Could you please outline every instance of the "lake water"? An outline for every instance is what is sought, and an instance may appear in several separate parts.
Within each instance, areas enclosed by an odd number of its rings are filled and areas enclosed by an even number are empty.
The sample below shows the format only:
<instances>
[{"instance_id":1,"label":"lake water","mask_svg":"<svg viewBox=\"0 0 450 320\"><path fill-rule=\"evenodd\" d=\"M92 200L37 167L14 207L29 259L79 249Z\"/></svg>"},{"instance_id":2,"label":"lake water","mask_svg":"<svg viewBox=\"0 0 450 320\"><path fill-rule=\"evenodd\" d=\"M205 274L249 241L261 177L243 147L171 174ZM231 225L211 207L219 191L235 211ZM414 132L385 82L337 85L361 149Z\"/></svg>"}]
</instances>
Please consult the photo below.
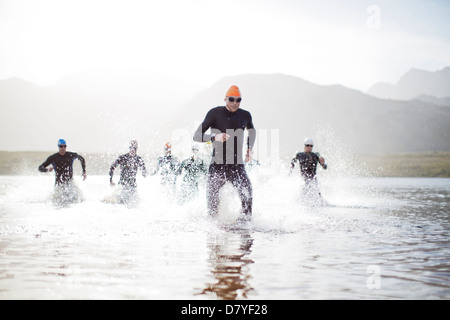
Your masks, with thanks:
<instances>
[{"instance_id":1,"label":"lake water","mask_svg":"<svg viewBox=\"0 0 450 320\"><path fill-rule=\"evenodd\" d=\"M63 208L55 207L51 201L54 179L53 175L13 176L0 176L0 299L271 299L450 299L450 179L382 178L322 178L321 193L331 205L327 207L316 207L303 204L299 199L300 183L298 176L279 175L273 176L251 173L254 192L254 212L250 227L237 229L232 226L240 208L237 193L227 184L221 192L221 208L217 220L207 219L204 184L200 184L200 197L182 205L176 199L176 189L165 190L160 186L158 177L138 178L139 203L134 207L102 202L113 194L108 176L89 176L84 182L77 176L76 181L85 201Z\"/></svg>"}]
</instances>

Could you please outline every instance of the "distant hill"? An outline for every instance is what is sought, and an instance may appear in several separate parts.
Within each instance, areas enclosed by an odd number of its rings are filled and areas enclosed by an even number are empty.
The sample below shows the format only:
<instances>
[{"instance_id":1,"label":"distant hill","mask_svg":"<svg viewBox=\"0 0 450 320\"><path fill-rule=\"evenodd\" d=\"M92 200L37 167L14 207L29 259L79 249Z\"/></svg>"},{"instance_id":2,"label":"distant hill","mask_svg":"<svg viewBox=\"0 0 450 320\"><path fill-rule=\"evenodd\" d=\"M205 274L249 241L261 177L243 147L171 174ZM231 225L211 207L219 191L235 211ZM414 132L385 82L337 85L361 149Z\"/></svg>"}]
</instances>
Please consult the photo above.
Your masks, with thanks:
<instances>
[{"instance_id":1,"label":"distant hill","mask_svg":"<svg viewBox=\"0 0 450 320\"><path fill-rule=\"evenodd\" d=\"M64 77L55 85L48 87L40 87L17 78L0 81L0 133L2 137L0 141L0 150L21 150L32 151L56 149L57 140L62 137L67 139L70 149L75 149L94 152L99 151L107 151L126 150L130 140L136 138L140 140L142 146L148 145L159 134L163 135L162 140L166 140L167 133L160 133L168 130L178 111L194 94L204 89L204 87L159 74L153 74L142 72L112 72L97 70L92 70L88 72Z\"/></svg>"},{"instance_id":2,"label":"distant hill","mask_svg":"<svg viewBox=\"0 0 450 320\"><path fill-rule=\"evenodd\" d=\"M437 105L446 106L450 107L450 96L441 98L437 98L433 96L423 94L416 97L415 98L415 99L431 103Z\"/></svg>"},{"instance_id":3,"label":"distant hill","mask_svg":"<svg viewBox=\"0 0 450 320\"><path fill-rule=\"evenodd\" d=\"M87 73L65 77L52 87L40 87L19 79L0 80L0 150L21 151L56 151L56 142L61 137L67 138L70 151L101 153L126 152L131 139L139 139L140 153L161 153L163 143L174 137L179 138L174 153L183 148L189 152L193 133L211 107L224 105L225 90L234 83L241 88L243 99L241 107L251 112L258 132L257 144L260 152L264 147L269 151L278 148L281 157L293 156L297 150L302 150L302 143L305 137L312 137L315 141L315 150L326 154L365 153L392 153L450 151L450 108L422 101L401 101L380 99L339 85L327 86L317 85L300 78L281 74L248 74L224 78L207 88L168 77L143 73L122 73L98 71L92 71Z\"/></svg>"},{"instance_id":4,"label":"distant hill","mask_svg":"<svg viewBox=\"0 0 450 320\"><path fill-rule=\"evenodd\" d=\"M180 119L197 119L197 126L211 107L222 105L226 89L233 84L240 86L243 97L241 108L251 111L256 128L267 137L259 135L259 139L270 138L272 130L279 131L280 156L293 156L296 150L303 150L302 143L305 137L312 137L316 142L315 150L321 152L330 152L339 148L341 153L347 151L366 153L393 153L439 151L450 150L450 108L419 101L399 101L379 99L363 93L337 85L331 86L320 86L296 77L281 74L263 75L250 74L224 78L196 96L186 107Z\"/></svg>"},{"instance_id":5,"label":"distant hill","mask_svg":"<svg viewBox=\"0 0 450 320\"><path fill-rule=\"evenodd\" d=\"M372 95L379 98L386 99L403 100L420 99L424 97L433 97L438 99L450 97L450 66L443 69L433 72L423 70L413 69L408 72L402 77L396 85L384 83L378 83L368 90L368 94Z\"/></svg>"}]
</instances>

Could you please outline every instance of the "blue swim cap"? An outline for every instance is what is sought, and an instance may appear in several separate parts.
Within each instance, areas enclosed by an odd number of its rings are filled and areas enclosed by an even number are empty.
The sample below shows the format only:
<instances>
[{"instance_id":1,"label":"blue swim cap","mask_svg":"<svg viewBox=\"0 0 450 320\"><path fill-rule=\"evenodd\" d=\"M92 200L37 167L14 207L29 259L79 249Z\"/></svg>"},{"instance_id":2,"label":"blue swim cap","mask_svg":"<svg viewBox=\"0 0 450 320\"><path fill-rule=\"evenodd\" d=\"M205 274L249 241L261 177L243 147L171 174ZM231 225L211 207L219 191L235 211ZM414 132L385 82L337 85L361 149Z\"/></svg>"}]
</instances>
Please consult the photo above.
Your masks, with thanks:
<instances>
[{"instance_id":1,"label":"blue swim cap","mask_svg":"<svg viewBox=\"0 0 450 320\"><path fill-rule=\"evenodd\" d=\"M66 145L66 141L64 139L60 139L58 142L58 146L65 145Z\"/></svg>"}]
</instances>

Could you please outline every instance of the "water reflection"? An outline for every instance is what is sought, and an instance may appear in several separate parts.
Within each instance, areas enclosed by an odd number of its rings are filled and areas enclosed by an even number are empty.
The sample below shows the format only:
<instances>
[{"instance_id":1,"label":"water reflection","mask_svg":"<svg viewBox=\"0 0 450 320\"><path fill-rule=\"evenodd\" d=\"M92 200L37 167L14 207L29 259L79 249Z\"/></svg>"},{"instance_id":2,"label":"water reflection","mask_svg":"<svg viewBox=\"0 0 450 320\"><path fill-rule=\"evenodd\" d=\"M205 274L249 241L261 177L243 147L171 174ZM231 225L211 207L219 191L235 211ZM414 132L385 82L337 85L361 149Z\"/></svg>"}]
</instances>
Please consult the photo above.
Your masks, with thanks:
<instances>
[{"instance_id":1,"label":"water reflection","mask_svg":"<svg viewBox=\"0 0 450 320\"><path fill-rule=\"evenodd\" d=\"M226 300L232 300L242 298L247 298L248 293L253 290L249 282L251 278L249 266L254 262L250 257L252 244L254 240L251 235L251 231L247 230L233 230L209 235L207 246L209 250L209 261L214 281L211 283L207 283L201 294L209 295L213 294L215 298Z\"/></svg>"}]
</instances>

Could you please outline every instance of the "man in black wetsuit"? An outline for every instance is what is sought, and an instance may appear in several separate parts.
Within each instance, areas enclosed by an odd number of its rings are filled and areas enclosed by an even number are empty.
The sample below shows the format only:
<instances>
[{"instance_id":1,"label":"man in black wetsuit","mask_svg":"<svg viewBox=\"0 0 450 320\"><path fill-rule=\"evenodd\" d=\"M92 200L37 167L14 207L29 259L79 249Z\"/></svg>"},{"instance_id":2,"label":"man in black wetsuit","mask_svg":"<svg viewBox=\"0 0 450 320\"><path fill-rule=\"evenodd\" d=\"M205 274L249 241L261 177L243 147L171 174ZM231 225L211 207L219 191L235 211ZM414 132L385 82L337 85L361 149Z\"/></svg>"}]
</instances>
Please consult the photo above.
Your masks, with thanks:
<instances>
[{"instance_id":1,"label":"man in black wetsuit","mask_svg":"<svg viewBox=\"0 0 450 320\"><path fill-rule=\"evenodd\" d=\"M171 145L168 141L164 147L164 156L161 156L158 158L156 167L151 174L153 176L159 171L161 175L161 185L170 187L175 186L176 180L176 173L179 167L179 163L178 158L172 155L171 150Z\"/></svg>"},{"instance_id":2,"label":"man in black wetsuit","mask_svg":"<svg viewBox=\"0 0 450 320\"><path fill-rule=\"evenodd\" d=\"M207 202L209 214L214 217L218 212L219 202L219 191L227 181L231 182L233 186L237 188L241 200L242 208L242 212L241 220L250 220L252 213L252 186L245 169L242 154L244 139L244 129L248 130L247 150L245 159L246 163L252 160L252 149L255 143L256 135L250 112L240 109L241 95L239 88L236 86L231 86L226 93L225 101L226 105L213 108L207 114L204 120L194 134L194 141L201 142L212 141L214 149L211 163L208 171L207 192ZM211 129L211 134L204 134L209 129Z\"/></svg>"},{"instance_id":3,"label":"man in black wetsuit","mask_svg":"<svg viewBox=\"0 0 450 320\"><path fill-rule=\"evenodd\" d=\"M111 166L109 172L110 178L110 182L111 186L114 186L113 180L113 176L115 168L120 165L121 172L120 177L119 184L125 186L133 188L137 188L136 179L137 172L139 168L142 170L142 175L146 178L147 171L143 160L137 153L138 144L136 140L132 140L130 144L130 152L126 154L119 156Z\"/></svg>"},{"instance_id":4,"label":"man in black wetsuit","mask_svg":"<svg viewBox=\"0 0 450 320\"><path fill-rule=\"evenodd\" d=\"M46 161L41 164L38 168L40 172L48 172L55 171L55 191L53 195L53 201L54 205L61 207L74 203L82 201L81 191L78 188L73 181L73 162L77 159L81 161L83 181L86 179L86 167L84 158L76 153L66 151L67 145L64 139L59 139L58 144L59 152L48 157ZM45 168L51 164L52 165L49 169Z\"/></svg>"},{"instance_id":5,"label":"man in black wetsuit","mask_svg":"<svg viewBox=\"0 0 450 320\"><path fill-rule=\"evenodd\" d=\"M72 152L67 152L66 149L67 145L64 139L59 139L58 144L59 152L52 155L48 157L46 161L42 163L39 167L39 172L50 172L55 170L55 185L64 185L70 183L73 178L73 163L76 159L80 160L82 168L82 172L83 180L87 179L86 178L86 172L85 159L81 156L76 153ZM49 169L45 168L51 164L52 165Z\"/></svg>"},{"instance_id":6,"label":"man in black wetsuit","mask_svg":"<svg viewBox=\"0 0 450 320\"><path fill-rule=\"evenodd\" d=\"M293 170L297 161L299 162L301 175L305 183L304 194L309 194L313 195L316 194L321 195L318 188L318 184L316 176L317 166L319 163L326 171L327 166L323 157L321 157L319 153L312 152L313 145L313 141L310 137L304 140L304 152L298 152L295 157L291 161L291 173Z\"/></svg>"},{"instance_id":7,"label":"man in black wetsuit","mask_svg":"<svg viewBox=\"0 0 450 320\"><path fill-rule=\"evenodd\" d=\"M136 140L132 140L130 144L130 149L129 153L119 156L111 166L109 171L110 179L110 185L114 187L113 178L114 171L117 166L120 166L121 172L119 182L119 184L123 187L119 196L119 202L129 204L136 204L138 200L136 189L137 187L136 178L139 167L140 168L144 177L146 177L147 173L144 161L141 157L137 155L138 144Z\"/></svg>"}]
</instances>

